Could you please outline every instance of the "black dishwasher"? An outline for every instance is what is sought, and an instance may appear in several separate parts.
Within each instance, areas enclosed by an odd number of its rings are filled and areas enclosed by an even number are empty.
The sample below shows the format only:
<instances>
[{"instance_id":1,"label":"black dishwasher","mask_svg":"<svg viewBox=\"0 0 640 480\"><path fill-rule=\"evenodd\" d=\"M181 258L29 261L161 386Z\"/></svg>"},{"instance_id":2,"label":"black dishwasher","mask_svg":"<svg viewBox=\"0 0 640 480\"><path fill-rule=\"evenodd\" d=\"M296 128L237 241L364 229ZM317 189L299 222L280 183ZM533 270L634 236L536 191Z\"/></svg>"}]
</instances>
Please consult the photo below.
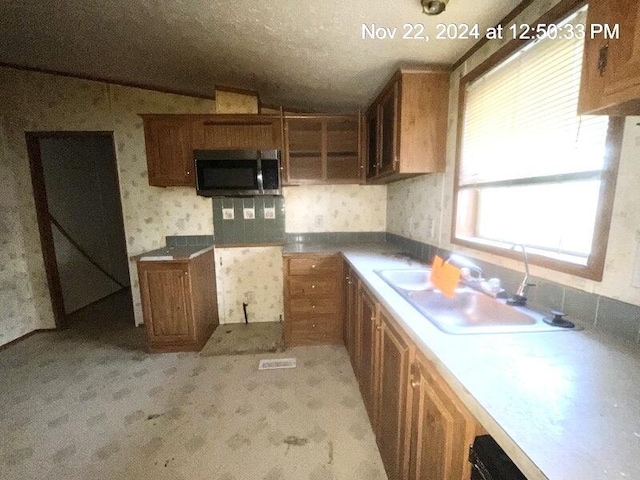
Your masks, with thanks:
<instances>
[{"instance_id":1,"label":"black dishwasher","mask_svg":"<svg viewBox=\"0 0 640 480\"><path fill-rule=\"evenodd\" d=\"M470 450L469 460L472 464L472 469L471 480L525 480L527 479L490 435L486 435L476 437L473 445Z\"/></svg>"}]
</instances>

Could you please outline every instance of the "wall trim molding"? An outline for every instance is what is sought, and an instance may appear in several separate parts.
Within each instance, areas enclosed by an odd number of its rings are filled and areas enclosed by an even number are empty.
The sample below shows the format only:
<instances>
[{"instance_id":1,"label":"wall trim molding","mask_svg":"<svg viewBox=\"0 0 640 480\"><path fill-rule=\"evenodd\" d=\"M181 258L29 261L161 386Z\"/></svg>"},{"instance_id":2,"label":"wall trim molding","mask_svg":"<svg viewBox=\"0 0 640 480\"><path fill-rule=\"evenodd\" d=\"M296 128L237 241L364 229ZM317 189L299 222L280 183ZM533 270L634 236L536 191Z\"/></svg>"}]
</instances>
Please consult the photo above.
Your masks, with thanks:
<instances>
[{"instance_id":1,"label":"wall trim molding","mask_svg":"<svg viewBox=\"0 0 640 480\"><path fill-rule=\"evenodd\" d=\"M168 88L155 85L136 82L120 80L115 78L89 75L31 66L7 62L0 62L0 67L45 74L60 76L121 86L141 89L183 96L211 100L215 100L215 91L210 95L204 95L197 92L186 90Z\"/></svg>"},{"instance_id":2,"label":"wall trim molding","mask_svg":"<svg viewBox=\"0 0 640 480\"><path fill-rule=\"evenodd\" d=\"M7 343L0 345L0 352L1 352L10 347L15 345L28 338L39 333L54 332L58 330L55 328L38 328L27 333L17 338L12 340Z\"/></svg>"}]
</instances>

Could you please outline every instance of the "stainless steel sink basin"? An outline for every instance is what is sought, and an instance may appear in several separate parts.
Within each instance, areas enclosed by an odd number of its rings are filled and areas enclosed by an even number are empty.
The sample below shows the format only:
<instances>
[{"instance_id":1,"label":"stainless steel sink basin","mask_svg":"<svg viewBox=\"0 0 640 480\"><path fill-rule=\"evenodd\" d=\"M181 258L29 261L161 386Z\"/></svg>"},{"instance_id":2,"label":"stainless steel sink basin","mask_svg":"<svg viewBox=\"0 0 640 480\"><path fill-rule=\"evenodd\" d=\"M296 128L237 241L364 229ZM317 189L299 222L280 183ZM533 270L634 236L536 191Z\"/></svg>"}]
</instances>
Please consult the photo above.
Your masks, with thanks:
<instances>
[{"instance_id":1,"label":"stainless steel sink basin","mask_svg":"<svg viewBox=\"0 0 640 480\"><path fill-rule=\"evenodd\" d=\"M507 306L504 300L495 299L485 294L467 287L457 289L454 298L450 299L435 289L429 281L430 269L390 270L375 271L379 276L403 297L426 318L442 331L452 334L507 333L545 331L562 331L567 329L551 326L543 321L543 315L527 308Z\"/></svg>"},{"instance_id":2,"label":"stainless steel sink basin","mask_svg":"<svg viewBox=\"0 0 640 480\"><path fill-rule=\"evenodd\" d=\"M431 271L430 269L420 268L422 269L392 270L385 270L377 272L388 284L395 288L398 288L409 291L416 291L433 289L433 287L429 280Z\"/></svg>"}]
</instances>

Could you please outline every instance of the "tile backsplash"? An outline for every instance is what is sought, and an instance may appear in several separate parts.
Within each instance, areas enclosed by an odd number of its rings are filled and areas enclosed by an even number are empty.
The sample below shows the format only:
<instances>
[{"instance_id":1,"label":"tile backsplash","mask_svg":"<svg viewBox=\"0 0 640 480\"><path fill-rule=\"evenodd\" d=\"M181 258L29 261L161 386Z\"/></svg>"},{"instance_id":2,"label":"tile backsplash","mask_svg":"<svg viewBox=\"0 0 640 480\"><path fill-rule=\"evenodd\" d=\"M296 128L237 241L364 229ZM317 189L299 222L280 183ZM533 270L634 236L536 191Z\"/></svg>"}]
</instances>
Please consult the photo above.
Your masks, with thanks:
<instances>
[{"instance_id":1,"label":"tile backsplash","mask_svg":"<svg viewBox=\"0 0 640 480\"><path fill-rule=\"evenodd\" d=\"M207 246L212 245L214 239L213 235L185 235L181 236L166 236L165 239L167 247L180 246Z\"/></svg>"},{"instance_id":2,"label":"tile backsplash","mask_svg":"<svg viewBox=\"0 0 640 480\"><path fill-rule=\"evenodd\" d=\"M215 197L213 201L214 245L243 245L277 243L285 243L285 209L283 197L266 197L246 197L242 198L220 197ZM269 218L270 209L274 218Z\"/></svg>"}]
</instances>

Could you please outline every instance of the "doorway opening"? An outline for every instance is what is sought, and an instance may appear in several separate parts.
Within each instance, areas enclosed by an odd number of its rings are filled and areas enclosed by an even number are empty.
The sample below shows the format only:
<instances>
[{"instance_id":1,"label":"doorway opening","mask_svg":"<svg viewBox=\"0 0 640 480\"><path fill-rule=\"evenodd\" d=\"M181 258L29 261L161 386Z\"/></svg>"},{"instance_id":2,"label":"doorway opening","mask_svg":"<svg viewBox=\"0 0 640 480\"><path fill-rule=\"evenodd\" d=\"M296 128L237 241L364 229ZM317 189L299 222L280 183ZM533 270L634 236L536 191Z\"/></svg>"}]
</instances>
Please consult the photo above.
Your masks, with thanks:
<instances>
[{"instance_id":1,"label":"doorway opening","mask_svg":"<svg viewBox=\"0 0 640 480\"><path fill-rule=\"evenodd\" d=\"M63 328L77 325L84 329L90 323L92 328L114 330L124 326L133 327L134 323L130 287L130 280L113 132L66 132L28 132L26 136L37 215L46 274L57 328Z\"/></svg>"}]
</instances>

